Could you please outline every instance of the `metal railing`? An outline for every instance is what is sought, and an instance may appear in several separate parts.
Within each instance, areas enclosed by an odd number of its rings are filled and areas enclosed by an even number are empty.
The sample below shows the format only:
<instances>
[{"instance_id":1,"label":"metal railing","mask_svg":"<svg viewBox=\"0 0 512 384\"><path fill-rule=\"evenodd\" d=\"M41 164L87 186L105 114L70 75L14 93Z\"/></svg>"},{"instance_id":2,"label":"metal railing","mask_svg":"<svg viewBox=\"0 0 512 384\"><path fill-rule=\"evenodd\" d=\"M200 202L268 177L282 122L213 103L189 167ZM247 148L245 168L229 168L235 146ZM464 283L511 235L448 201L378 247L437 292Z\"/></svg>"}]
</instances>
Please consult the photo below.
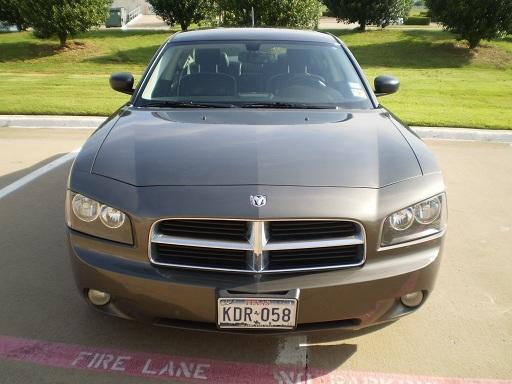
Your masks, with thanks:
<instances>
[{"instance_id":1,"label":"metal railing","mask_svg":"<svg viewBox=\"0 0 512 384\"><path fill-rule=\"evenodd\" d=\"M128 13L127 19L127 23L129 23L131 21L140 14L141 14L141 8L142 7L138 6Z\"/></svg>"}]
</instances>

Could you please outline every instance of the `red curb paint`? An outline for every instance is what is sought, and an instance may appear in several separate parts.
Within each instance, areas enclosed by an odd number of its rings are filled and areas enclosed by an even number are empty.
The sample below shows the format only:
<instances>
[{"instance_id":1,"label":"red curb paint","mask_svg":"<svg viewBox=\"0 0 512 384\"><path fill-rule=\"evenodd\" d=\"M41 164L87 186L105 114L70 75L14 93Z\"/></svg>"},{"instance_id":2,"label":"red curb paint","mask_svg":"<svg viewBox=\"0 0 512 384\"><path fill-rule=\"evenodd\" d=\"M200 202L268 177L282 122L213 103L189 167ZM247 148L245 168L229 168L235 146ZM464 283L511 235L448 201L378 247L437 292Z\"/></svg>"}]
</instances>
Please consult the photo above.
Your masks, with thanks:
<instances>
[{"instance_id":1,"label":"red curb paint","mask_svg":"<svg viewBox=\"0 0 512 384\"><path fill-rule=\"evenodd\" d=\"M314 384L512 384L512 380L474 379L450 378L392 374L362 372L339 370L330 372L323 370L312 369L304 370L294 367L269 365L196 358L115 350L41 341L0 335L0 358L32 363L46 366L75 369L142 377L219 384L248 384L252 383L271 384L297 384L301 383Z\"/></svg>"}]
</instances>

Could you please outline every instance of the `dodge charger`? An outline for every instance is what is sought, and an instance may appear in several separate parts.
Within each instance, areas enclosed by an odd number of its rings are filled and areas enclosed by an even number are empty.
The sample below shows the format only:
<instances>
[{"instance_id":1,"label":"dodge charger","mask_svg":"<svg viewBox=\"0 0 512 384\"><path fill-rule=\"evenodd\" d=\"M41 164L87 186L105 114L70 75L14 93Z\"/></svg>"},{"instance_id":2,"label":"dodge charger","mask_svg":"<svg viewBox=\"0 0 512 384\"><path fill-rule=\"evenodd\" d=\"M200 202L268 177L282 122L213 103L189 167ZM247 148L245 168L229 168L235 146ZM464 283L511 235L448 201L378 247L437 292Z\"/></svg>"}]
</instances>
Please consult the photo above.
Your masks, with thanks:
<instances>
[{"instance_id":1,"label":"dodge charger","mask_svg":"<svg viewBox=\"0 0 512 384\"><path fill-rule=\"evenodd\" d=\"M327 330L356 330L396 320L422 306L433 290L441 256L447 218L445 189L438 163L422 140L379 102L378 97L397 92L400 81L388 75L377 76L371 86L347 46L332 34L309 31L249 28L200 30L174 34L159 48L136 86L132 75L123 71L110 76L112 89L131 95L129 100L91 135L77 156L70 171L65 204L68 243L75 279L82 297L94 308L104 313L157 325L226 332L269 333Z\"/></svg>"}]
</instances>

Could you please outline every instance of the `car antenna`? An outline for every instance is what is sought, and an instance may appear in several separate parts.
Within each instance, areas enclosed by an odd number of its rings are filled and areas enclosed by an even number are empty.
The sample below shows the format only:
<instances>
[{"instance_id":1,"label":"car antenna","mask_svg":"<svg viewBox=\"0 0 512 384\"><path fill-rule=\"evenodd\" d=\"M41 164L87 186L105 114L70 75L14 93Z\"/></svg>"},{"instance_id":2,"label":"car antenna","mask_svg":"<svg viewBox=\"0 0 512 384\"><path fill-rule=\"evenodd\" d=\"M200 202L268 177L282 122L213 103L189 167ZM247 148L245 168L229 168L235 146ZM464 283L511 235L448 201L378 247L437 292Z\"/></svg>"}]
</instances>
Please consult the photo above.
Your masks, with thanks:
<instances>
[{"instance_id":1,"label":"car antenna","mask_svg":"<svg viewBox=\"0 0 512 384\"><path fill-rule=\"evenodd\" d=\"M252 24L253 29L255 25L255 18L254 11L254 7L251 7L251 10Z\"/></svg>"}]
</instances>

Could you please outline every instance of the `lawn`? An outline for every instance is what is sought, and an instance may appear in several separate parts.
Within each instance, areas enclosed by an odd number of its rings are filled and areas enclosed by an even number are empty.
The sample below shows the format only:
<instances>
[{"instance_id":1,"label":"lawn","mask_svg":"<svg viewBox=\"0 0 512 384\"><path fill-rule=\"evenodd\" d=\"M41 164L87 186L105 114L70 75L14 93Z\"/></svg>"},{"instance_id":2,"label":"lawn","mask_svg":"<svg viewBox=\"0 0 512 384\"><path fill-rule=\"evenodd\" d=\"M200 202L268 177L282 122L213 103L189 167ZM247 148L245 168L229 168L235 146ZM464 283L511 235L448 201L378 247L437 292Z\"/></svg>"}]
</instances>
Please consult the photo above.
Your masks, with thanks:
<instances>
[{"instance_id":1,"label":"lawn","mask_svg":"<svg viewBox=\"0 0 512 384\"><path fill-rule=\"evenodd\" d=\"M395 29L373 30L362 34L349 31L331 31L341 37L354 53L370 80L378 74L389 74L400 78L402 83L400 92L380 100L410 125L426 125L512 129L512 37L488 43L471 53L448 32L434 29ZM104 30L88 33L73 41L70 48L59 52L56 41L37 40L29 32L0 34L0 114L55 114L108 115L127 100L127 96L112 91L107 83L109 74L116 71L129 71L140 76L153 53L171 32L161 31L130 32L117 30Z\"/></svg>"},{"instance_id":2,"label":"lawn","mask_svg":"<svg viewBox=\"0 0 512 384\"><path fill-rule=\"evenodd\" d=\"M3 96L0 100L0 113L13 114L54 114L89 115L109 115L130 97L111 90L108 81L109 75L116 71L128 71L138 75L142 74L146 65L161 43L169 37L170 33L165 31L147 31L127 32L119 30L101 30L82 35L70 44L72 49L59 51L57 41L36 40L30 32L0 34L0 92Z\"/></svg>"},{"instance_id":3,"label":"lawn","mask_svg":"<svg viewBox=\"0 0 512 384\"><path fill-rule=\"evenodd\" d=\"M463 44L455 41L450 33L440 30L411 30L391 29L389 30L373 30L363 34L348 32L340 36L355 55L369 80L380 74L389 74L397 77L402 81L399 93L381 98L382 104L388 107L410 125L491 128L499 128L512 129L512 41L512 37L485 44L474 52L470 52Z\"/></svg>"}]
</instances>

